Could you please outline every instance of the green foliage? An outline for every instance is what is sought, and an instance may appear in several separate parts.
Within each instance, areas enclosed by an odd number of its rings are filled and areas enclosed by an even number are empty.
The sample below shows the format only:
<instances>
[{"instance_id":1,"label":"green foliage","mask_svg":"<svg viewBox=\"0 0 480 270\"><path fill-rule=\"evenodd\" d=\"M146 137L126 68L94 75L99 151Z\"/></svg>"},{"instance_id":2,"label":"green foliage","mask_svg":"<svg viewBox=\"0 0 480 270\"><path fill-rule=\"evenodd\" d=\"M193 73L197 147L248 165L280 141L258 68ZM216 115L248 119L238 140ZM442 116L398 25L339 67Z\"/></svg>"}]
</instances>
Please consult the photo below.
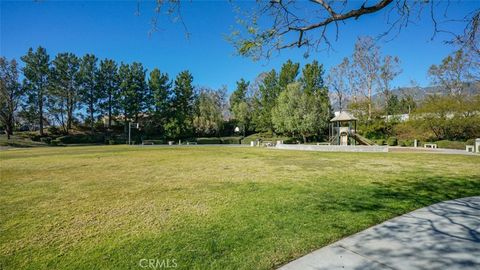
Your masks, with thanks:
<instances>
[{"instance_id":1,"label":"green foliage","mask_svg":"<svg viewBox=\"0 0 480 270\"><path fill-rule=\"evenodd\" d=\"M296 79L299 73L299 68L300 64L298 63L294 63L290 60L289 60L283 64L280 71L278 80L278 84L281 89L285 89L289 83L290 84L296 82Z\"/></svg>"},{"instance_id":2,"label":"green foliage","mask_svg":"<svg viewBox=\"0 0 480 270\"><path fill-rule=\"evenodd\" d=\"M480 95L472 96L455 95L441 96L436 95L427 97L412 117L412 120L408 123L416 128L421 132L429 134L436 140L450 139L448 140L463 140L473 138L480 134L480 114L477 109L480 108Z\"/></svg>"},{"instance_id":3,"label":"green foliage","mask_svg":"<svg viewBox=\"0 0 480 270\"><path fill-rule=\"evenodd\" d=\"M47 130L48 130L48 134L53 135L59 135L65 132L61 132L63 131L61 130L57 127L55 126L49 126Z\"/></svg>"},{"instance_id":4,"label":"green foliage","mask_svg":"<svg viewBox=\"0 0 480 270\"><path fill-rule=\"evenodd\" d=\"M50 137L40 137L39 139L41 140L39 141L47 144L50 144L52 140L52 138Z\"/></svg>"},{"instance_id":5,"label":"green foliage","mask_svg":"<svg viewBox=\"0 0 480 270\"><path fill-rule=\"evenodd\" d=\"M221 140L222 144L240 144L242 139L242 137L221 137Z\"/></svg>"},{"instance_id":6,"label":"green foliage","mask_svg":"<svg viewBox=\"0 0 480 270\"><path fill-rule=\"evenodd\" d=\"M59 144L84 144L99 143L103 143L105 142L105 138L102 134L96 135L80 134L76 134L74 135L68 135L59 137L55 139Z\"/></svg>"},{"instance_id":7,"label":"green foliage","mask_svg":"<svg viewBox=\"0 0 480 270\"><path fill-rule=\"evenodd\" d=\"M275 70L272 69L271 71L265 74L257 92L255 94L253 100L253 122L257 131L273 131L274 129L272 121L272 110L275 105L278 96L282 89L279 87L278 80L278 76Z\"/></svg>"},{"instance_id":8,"label":"green foliage","mask_svg":"<svg viewBox=\"0 0 480 270\"><path fill-rule=\"evenodd\" d=\"M438 148L456 149L465 150L467 144L465 142L457 141L443 140L442 140L434 142L436 143Z\"/></svg>"},{"instance_id":9,"label":"green foliage","mask_svg":"<svg viewBox=\"0 0 480 270\"><path fill-rule=\"evenodd\" d=\"M196 102L196 111L193 120L193 125L197 134L206 135L211 135L218 134L221 128L223 121L223 109L225 106L225 100L226 90L224 89L217 90L217 91L209 89L202 89L198 95Z\"/></svg>"},{"instance_id":10,"label":"green foliage","mask_svg":"<svg viewBox=\"0 0 480 270\"><path fill-rule=\"evenodd\" d=\"M237 86L235 90L232 93L229 100L231 108L232 114L233 112L235 117L235 111L232 109L235 107L240 103L248 101L247 100L247 94L248 88L250 83L246 81L243 78L236 82Z\"/></svg>"},{"instance_id":11,"label":"green foliage","mask_svg":"<svg viewBox=\"0 0 480 270\"><path fill-rule=\"evenodd\" d=\"M448 56L443 59L441 65L432 65L428 72L434 84L440 85L444 87L450 93L448 94L462 95L464 90L464 83L472 80L471 68L472 67L469 62L469 56L467 55L460 49L453 54Z\"/></svg>"},{"instance_id":12,"label":"green foliage","mask_svg":"<svg viewBox=\"0 0 480 270\"><path fill-rule=\"evenodd\" d=\"M38 117L38 122L40 130L40 134L43 135L44 110L46 99L49 73L49 56L44 48L38 47L35 53L31 47L27 54L20 59L26 64L24 65L23 72L25 78L24 83L25 89L27 89L28 106L35 109L32 109Z\"/></svg>"},{"instance_id":13,"label":"green foliage","mask_svg":"<svg viewBox=\"0 0 480 270\"><path fill-rule=\"evenodd\" d=\"M408 147L410 147L414 146L414 142L411 140L398 140L398 144L401 146Z\"/></svg>"},{"instance_id":14,"label":"green foliage","mask_svg":"<svg viewBox=\"0 0 480 270\"><path fill-rule=\"evenodd\" d=\"M117 65L114 60L106 59L101 61L98 71L96 75L97 87L99 94L102 98L99 105L102 111L107 113L108 120L107 127L111 129L112 116L118 113L119 107L119 80L118 69Z\"/></svg>"},{"instance_id":15,"label":"green foliage","mask_svg":"<svg viewBox=\"0 0 480 270\"><path fill-rule=\"evenodd\" d=\"M193 81L193 77L189 71L183 71L178 74L175 80L173 90L171 101L171 105L172 115L165 127L166 131L167 137L172 138L185 138L190 137L193 132L193 127L192 123L193 119L195 96L192 83Z\"/></svg>"},{"instance_id":16,"label":"green foliage","mask_svg":"<svg viewBox=\"0 0 480 270\"><path fill-rule=\"evenodd\" d=\"M384 139L376 139L378 140L374 140L376 144L381 146L382 145L386 145L386 140Z\"/></svg>"},{"instance_id":17,"label":"green foliage","mask_svg":"<svg viewBox=\"0 0 480 270\"><path fill-rule=\"evenodd\" d=\"M143 67L141 63L135 62L129 65L122 63L119 69L120 85L120 106L122 111L124 115L127 119L133 119L133 121L138 122L138 118L141 112L145 109L146 105L146 101L148 101L148 88L145 81L145 75L146 71Z\"/></svg>"},{"instance_id":18,"label":"green foliage","mask_svg":"<svg viewBox=\"0 0 480 270\"><path fill-rule=\"evenodd\" d=\"M73 53L60 53L54 58L49 80L48 105L50 114L54 115L57 120L63 128L63 132L68 133L72 126L74 119L74 113L77 108L81 97L86 92L81 92L80 87L84 78L81 77L80 68L80 61ZM91 92L96 93L96 89L92 89Z\"/></svg>"},{"instance_id":19,"label":"green foliage","mask_svg":"<svg viewBox=\"0 0 480 270\"><path fill-rule=\"evenodd\" d=\"M169 100L171 93L171 86L172 84L169 80L168 73L161 73L159 69L155 68L150 74L150 77L148 82L149 90L151 95L153 107L153 121L152 126L160 133L164 133L165 128L165 124L167 123L169 115L170 115Z\"/></svg>"},{"instance_id":20,"label":"green foliage","mask_svg":"<svg viewBox=\"0 0 480 270\"><path fill-rule=\"evenodd\" d=\"M18 81L19 76L17 63L14 59L9 61L4 57L0 57L0 126L4 126L8 138L13 135L13 131L15 123L15 116L23 95L25 91Z\"/></svg>"},{"instance_id":21,"label":"green foliage","mask_svg":"<svg viewBox=\"0 0 480 270\"><path fill-rule=\"evenodd\" d=\"M387 145L390 146L397 146L398 144L398 139L395 137L389 137L387 140Z\"/></svg>"},{"instance_id":22,"label":"green foliage","mask_svg":"<svg viewBox=\"0 0 480 270\"><path fill-rule=\"evenodd\" d=\"M306 137L314 134L318 134L322 129L326 129L329 121L330 115L328 100L327 100L318 92L308 92L302 89L300 83L297 83L288 85L286 90L281 93L278 99L277 104L272 113L272 117L276 130L282 133L293 134L301 134L305 143L306 141Z\"/></svg>"},{"instance_id":23,"label":"green foliage","mask_svg":"<svg viewBox=\"0 0 480 270\"><path fill-rule=\"evenodd\" d=\"M80 64L79 74L80 78L80 95L83 103L87 105L87 112L89 116L89 120L91 124L91 129L93 133L94 128L93 124L95 120L101 96L97 88L97 58L93 55L87 54L81 59Z\"/></svg>"},{"instance_id":24,"label":"green foliage","mask_svg":"<svg viewBox=\"0 0 480 270\"><path fill-rule=\"evenodd\" d=\"M196 141L199 144L222 144L222 140L220 138L214 137L211 137L207 138L197 138Z\"/></svg>"}]
</instances>

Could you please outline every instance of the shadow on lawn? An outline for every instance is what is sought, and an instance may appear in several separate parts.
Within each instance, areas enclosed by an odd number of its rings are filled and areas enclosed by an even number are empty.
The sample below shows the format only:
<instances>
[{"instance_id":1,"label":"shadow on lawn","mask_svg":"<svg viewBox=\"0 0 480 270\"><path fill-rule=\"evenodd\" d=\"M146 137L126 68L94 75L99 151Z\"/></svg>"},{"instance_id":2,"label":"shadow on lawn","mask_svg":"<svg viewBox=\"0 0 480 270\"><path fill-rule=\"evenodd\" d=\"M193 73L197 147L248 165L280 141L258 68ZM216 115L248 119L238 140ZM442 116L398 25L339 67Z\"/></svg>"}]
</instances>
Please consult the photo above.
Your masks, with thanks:
<instances>
[{"instance_id":1,"label":"shadow on lawn","mask_svg":"<svg viewBox=\"0 0 480 270\"><path fill-rule=\"evenodd\" d=\"M362 188L347 195L342 197L340 201L335 201L322 205L323 210L337 210L353 212L375 212L382 211L390 213L394 216L439 202L459 198L480 195L480 174L467 177L420 177L394 181L390 182L374 182L372 186Z\"/></svg>"},{"instance_id":2,"label":"shadow on lawn","mask_svg":"<svg viewBox=\"0 0 480 270\"><path fill-rule=\"evenodd\" d=\"M331 207L348 211L363 211L368 212L385 211L393 215L398 215L423 206L427 207L394 219L340 242L340 246L346 249L338 249L338 256L347 256L348 250L369 259L354 268L357 269L383 269L392 267L396 269L480 269L480 203L480 197L468 197L480 195L480 176L475 175L467 178L443 177L425 177L404 180L403 183L377 183L371 188L366 191L371 197L367 200L353 200L349 198L345 203L335 204ZM443 203L433 204L449 199Z\"/></svg>"},{"instance_id":3,"label":"shadow on lawn","mask_svg":"<svg viewBox=\"0 0 480 270\"><path fill-rule=\"evenodd\" d=\"M470 197L437 204L386 222L380 226L375 227L360 235L355 236L342 242L340 246L371 260L358 266L354 269L377 269L371 265L381 264L380 270L386 266L396 269L480 269L480 218L480 197Z\"/></svg>"}]
</instances>

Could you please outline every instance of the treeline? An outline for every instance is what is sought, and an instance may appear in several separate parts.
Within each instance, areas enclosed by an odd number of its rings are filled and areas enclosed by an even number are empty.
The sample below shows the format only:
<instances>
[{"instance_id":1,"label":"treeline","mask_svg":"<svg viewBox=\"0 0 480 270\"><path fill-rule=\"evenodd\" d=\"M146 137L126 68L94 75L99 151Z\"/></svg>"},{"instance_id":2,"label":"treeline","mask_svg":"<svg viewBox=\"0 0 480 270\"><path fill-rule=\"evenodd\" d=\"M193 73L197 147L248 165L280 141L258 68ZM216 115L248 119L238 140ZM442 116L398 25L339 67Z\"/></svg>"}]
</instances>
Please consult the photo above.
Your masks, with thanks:
<instances>
[{"instance_id":1,"label":"treeline","mask_svg":"<svg viewBox=\"0 0 480 270\"><path fill-rule=\"evenodd\" d=\"M30 49L21 59L22 67L13 59L0 58L1 89L0 94L0 121L8 136L27 125L44 136L45 125L49 125L49 133L68 134L80 128L91 134L119 135L126 134L129 122L140 123L141 130L134 131L137 137L162 140L201 137L241 135L246 136L255 133L260 137L284 136L305 141L311 140L322 141L326 140L328 124L335 110L348 110L358 118L358 132L371 139L385 139L396 136L408 139L419 138L427 140L465 140L480 135L479 60L478 53L459 50L444 58L440 64L431 66L428 73L432 83L442 89L445 94L429 96L422 100L415 95L415 91L397 91L391 83L401 73L399 57L382 54L372 38L362 37L356 41L352 54L330 69L327 77L322 63L314 61L304 66L289 60L282 65L280 69L262 73L252 82L241 79L237 81L236 87L228 97L226 88L216 89L194 86L192 74L187 70L172 77L156 68L148 72L141 63L118 63L111 59L100 60L91 53L80 57L70 53L59 53L52 60L44 48ZM408 114L409 120L400 118L401 114ZM472 91L467 89L466 85L471 85Z\"/></svg>"},{"instance_id":2,"label":"treeline","mask_svg":"<svg viewBox=\"0 0 480 270\"><path fill-rule=\"evenodd\" d=\"M232 115L244 132L261 132L271 134L281 134L293 137L302 137L305 142L310 135L320 139L325 138L328 129L328 122L333 113L328 95L328 89L324 83L324 67L316 61L306 65L300 70L300 63L295 63L290 60L283 64L279 72L274 69L259 76L254 84L250 88L250 83L243 80L237 81L237 87L230 97L230 103Z\"/></svg>"},{"instance_id":3,"label":"treeline","mask_svg":"<svg viewBox=\"0 0 480 270\"><path fill-rule=\"evenodd\" d=\"M432 64L427 74L433 85L437 86L440 92L424 97L417 96L419 87L414 84L400 91L392 86L392 82L402 71L400 67L400 59L395 56L381 54L380 48L371 37L359 37L356 42L351 56L345 58L337 65L331 68L327 80L332 101L339 110L350 110L359 120L359 132L371 139L386 139L392 137L398 137L404 139L441 140L465 140L480 136L479 55L478 51L471 51L460 49L445 57L440 64ZM402 119L402 114L408 114L408 119Z\"/></svg>"},{"instance_id":4,"label":"treeline","mask_svg":"<svg viewBox=\"0 0 480 270\"><path fill-rule=\"evenodd\" d=\"M15 60L0 59L2 83L2 123L8 136L11 135L20 120L39 132L43 137L46 125L56 132L67 134L79 126L88 127L91 134L98 132L110 132L119 126L126 128L129 122L140 122L143 135L159 138L170 139L189 138L195 136L208 136L231 135L236 131L244 135L258 131L289 134L296 136L322 136L331 113L328 96L328 91L323 81L324 67L316 61L307 65L300 71L300 65L291 61L286 62L278 73L274 70L260 75L253 85L243 79L237 81L237 87L228 100L226 87L218 90L193 86L193 75L188 71L182 71L174 78L156 68L149 72L139 62L127 63L117 63L111 59L100 60L90 53L80 57L70 53L59 53L52 60L44 48L40 47L35 50L31 49L21 59L24 64L21 69ZM19 80L20 74L24 75L23 80Z\"/></svg>"}]
</instances>

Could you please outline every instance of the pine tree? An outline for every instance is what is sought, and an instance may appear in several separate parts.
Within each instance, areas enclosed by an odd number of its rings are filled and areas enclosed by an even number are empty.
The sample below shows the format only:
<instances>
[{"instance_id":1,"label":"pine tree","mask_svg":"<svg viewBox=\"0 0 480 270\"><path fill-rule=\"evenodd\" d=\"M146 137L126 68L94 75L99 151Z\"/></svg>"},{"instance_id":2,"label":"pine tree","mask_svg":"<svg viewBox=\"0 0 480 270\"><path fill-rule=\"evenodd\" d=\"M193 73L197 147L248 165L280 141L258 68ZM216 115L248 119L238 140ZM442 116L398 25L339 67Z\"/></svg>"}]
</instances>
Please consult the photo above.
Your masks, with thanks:
<instances>
[{"instance_id":1,"label":"pine tree","mask_svg":"<svg viewBox=\"0 0 480 270\"><path fill-rule=\"evenodd\" d=\"M23 88L18 81L19 72L18 71L18 65L15 59L8 61L5 57L1 57L0 60L0 119L3 125L5 125L5 131L8 140L13 133L13 130L15 121L14 117L18 106L24 93Z\"/></svg>"},{"instance_id":2,"label":"pine tree","mask_svg":"<svg viewBox=\"0 0 480 270\"><path fill-rule=\"evenodd\" d=\"M99 93L102 99L100 104L100 108L107 113L108 117L108 128L110 129L112 125L112 115L117 111L119 106L117 101L119 94L119 81L118 70L117 65L114 60L106 59L101 61L97 74L96 73L97 86Z\"/></svg>"},{"instance_id":3,"label":"pine tree","mask_svg":"<svg viewBox=\"0 0 480 270\"><path fill-rule=\"evenodd\" d=\"M174 83L172 99L171 98L172 116L169 121L166 128L168 132L169 137L175 138L184 137L189 137L192 133L192 118L195 99L194 89L192 84L193 78L189 71L182 71L177 76Z\"/></svg>"},{"instance_id":4,"label":"pine tree","mask_svg":"<svg viewBox=\"0 0 480 270\"><path fill-rule=\"evenodd\" d=\"M80 73L81 91L80 93L82 102L87 105L87 112L89 115L88 119L90 123L91 132L94 133L94 128L95 118L101 96L99 91L97 89L97 83L96 79L97 69L97 59L94 55L88 54L82 58L80 66Z\"/></svg>"},{"instance_id":5,"label":"pine tree","mask_svg":"<svg viewBox=\"0 0 480 270\"><path fill-rule=\"evenodd\" d=\"M283 64L281 69L279 75L278 83L282 90L285 90L288 84L295 82L299 72L299 63L294 63L290 60L287 61L287 62Z\"/></svg>"},{"instance_id":6,"label":"pine tree","mask_svg":"<svg viewBox=\"0 0 480 270\"><path fill-rule=\"evenodd\" d=\"M72 127L73 119L73 114L78 105L79 97L79 60L73 53L59 53L52 62L51 75L49 82L49 90L48 103L50 111L57 119L61 124L65 133L68 133Z\"/></svg>"},{"instance_id":7,"label":"pine tree","mask_svg":"<svg viewBox=\"0 0 480 270\"><path fill-rule=\"evenodd\" d=\"M45 135L43 131L44 117L44 110L48 85L49 67L49 56L44 48L38 47L35 53L31 47L27 54L20 59L25 63L25 66L23 72L25 78L24 83L28 97L28 103L35 108L34 110L38 117L39 131L41 136Z\"/></svg>"},{"instance_id":8,"label":"pine tree","mask_svg":"<svg viewBox=\"0 0 480 270\"><path fill-rule=\"evenodd\" d=\"M275 105L276 100L281 90L278 83L278 77L276 72L273 68L270 72L266 73L260 85L258 90L255 94L253 102L253 110L254 108L253 120L255 127L257 131L267 131L274 132L271 116L272 109Z\"/></svg>"}]
</instances>

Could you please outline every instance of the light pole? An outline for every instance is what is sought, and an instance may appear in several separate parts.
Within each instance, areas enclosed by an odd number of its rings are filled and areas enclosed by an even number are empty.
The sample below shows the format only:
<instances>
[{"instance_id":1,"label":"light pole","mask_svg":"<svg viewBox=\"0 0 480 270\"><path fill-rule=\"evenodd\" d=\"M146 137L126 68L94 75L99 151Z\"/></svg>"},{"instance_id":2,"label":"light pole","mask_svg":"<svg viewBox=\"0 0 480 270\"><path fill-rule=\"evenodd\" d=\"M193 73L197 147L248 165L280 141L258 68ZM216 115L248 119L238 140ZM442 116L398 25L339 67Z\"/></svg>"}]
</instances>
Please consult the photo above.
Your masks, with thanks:
<instances>
[{"instance_id":1,"label":"light pole","mask_svg":"<svg viewBox=\"0 0 480 270\"><path fill-rule=\"evenodd\" d=\"M132 123L134 126L134 128L139 129L139 124L137 123L133 123L129 122L128 137L128 145L131 145L131 133Z\"/></svg>"}]
</instances>

